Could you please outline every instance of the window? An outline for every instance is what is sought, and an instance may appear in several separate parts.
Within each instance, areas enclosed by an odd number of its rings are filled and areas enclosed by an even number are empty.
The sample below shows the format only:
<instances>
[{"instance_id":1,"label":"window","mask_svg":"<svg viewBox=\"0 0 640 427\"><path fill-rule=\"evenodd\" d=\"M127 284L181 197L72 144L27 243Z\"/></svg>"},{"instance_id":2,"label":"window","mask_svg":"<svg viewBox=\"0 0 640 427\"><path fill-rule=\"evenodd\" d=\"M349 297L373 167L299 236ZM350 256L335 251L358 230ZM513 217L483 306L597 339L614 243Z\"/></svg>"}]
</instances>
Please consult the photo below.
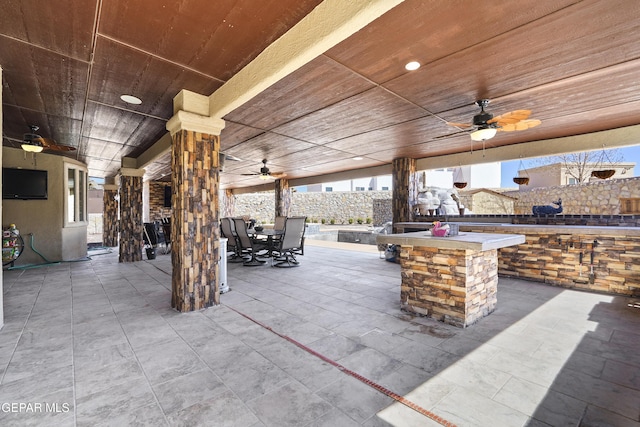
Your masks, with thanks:
<instances>
[{"instance_id":1,"label":"window","mask_svg":"<svg viewBox=\"0 0 640 427\"><path fill-rule=\"evenodd\" d=\"M388 191L389 189L389 187L387 186L383 186L381 189L384 191Z\"/></svg>"},{"instance_id":2,"label":"window","mask_svg":"<svg viewBox=\"0 0 640 427\"><path fill-rule=\"evenodd\" d=\"M572 177L568 179L568 184L577 184L577 179Z\"/></svg>"},{"instance_id":3,"label":"window","mask_svg":"<svg viewBox=\"0 0 640 427\"><path fill-rule=\"evenodd\" d=\"M356 186L355 189L355 191L365 191L365 188L364 187L360 187Z\"/></svg>"},{"instance_id":4,"label":"window","mask_svg":"<svg viewBox=\"0 0 640 427\"><path fill-rule=\"evenodd\" d=\"M331 187L326 187L325 190L327 192L332 192L333 190L333 188Z\"/></svg>"},{"instance_id":5,"label":"window","mask_svg":"<svg viewBox=\"0 0 640 427\"><path fill-rule=\"evenodd\" d=\"M65 202L64 206L65 212L65 226L80 225L87 222L87 206L86 202L87 194L87 170L75 165L65 164Z\"/></svg>"}]
</instances>

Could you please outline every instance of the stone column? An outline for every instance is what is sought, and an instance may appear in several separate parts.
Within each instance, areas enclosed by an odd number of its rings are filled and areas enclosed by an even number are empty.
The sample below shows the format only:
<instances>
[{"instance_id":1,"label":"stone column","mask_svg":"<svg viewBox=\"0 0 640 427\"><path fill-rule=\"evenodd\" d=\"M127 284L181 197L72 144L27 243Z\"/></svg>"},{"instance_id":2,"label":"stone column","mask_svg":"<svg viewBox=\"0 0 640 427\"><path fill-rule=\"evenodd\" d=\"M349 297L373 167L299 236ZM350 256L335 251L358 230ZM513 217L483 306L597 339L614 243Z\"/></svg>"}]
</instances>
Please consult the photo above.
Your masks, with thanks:
<instances>
[{"instance_id":1,"label":"stone column","mask_svg":"<svg viewBox=\"0 0 640 427\"><path fill-rule=\"evenodd\" d=\"M414 220L414 214L413 210L417 196L416 167L416 163L415 159L405 158L393 159L392 184L393 188L392 201L393 223L402 222L410 222Z\"/></svg>"},{"instance_id":2,"label":"stone column","mask_svg":"<svg viewBox=\"0 0 640 427\"><path fill-rule=\"evenodd\" d=\"M172 307L182 312L196 311L219 303L219 247L220 243L219 214L219 154L220 142L219 135L224 126L224 121L186 111L180 110L167 122L167 128L172 134L172 212L171 225L172 247ZM187 100L181 99L185 106Z\"/></svg>"},{"instance_id":3,"label":"stone column","mask_svg":"<svg viewBox=\"0 0 640 427\"><path fill-rule=\"evenodd\" d=\"M133 262L142 260L143 234L142 211L143 207L142 200L142 193L144 169L120 168L120 216L119 229L120 231L119 262Z\"/></svg>"},{"instance_id":4,"label":"stone column","mask_svg":"<svg viewBox=\"0 0 640 427\"><path fill-rule=\"evenodd\" d=\"M220 216L221 218L226 217L230 217L234 216L235 208L235 198L232 189L225 189L220 204L220 210L221 208Z\"/></svg>"},{"instance_id":5,"label":"stone column","mask_svg":"<svg viewBox=\"0 0 640 427\"><path fill-rule=\"evenodd\" d=\"M291 203L291 189L290 191L288 180L284 179L276 179L274 184L275 194L275 216L289 216Z\"/></svg>"},{"instance_id":6,"label":"stone column","mask_svg":"<svg viewBox=\"0 0 640 427\"><path fill-rule=\"evenodd\" d=\"M118 211L118 186L114 184L103 184L103 225L102 242L105 247L113 247L118 246L118 234L119 230Z\"/></svg>"}]
</instances>

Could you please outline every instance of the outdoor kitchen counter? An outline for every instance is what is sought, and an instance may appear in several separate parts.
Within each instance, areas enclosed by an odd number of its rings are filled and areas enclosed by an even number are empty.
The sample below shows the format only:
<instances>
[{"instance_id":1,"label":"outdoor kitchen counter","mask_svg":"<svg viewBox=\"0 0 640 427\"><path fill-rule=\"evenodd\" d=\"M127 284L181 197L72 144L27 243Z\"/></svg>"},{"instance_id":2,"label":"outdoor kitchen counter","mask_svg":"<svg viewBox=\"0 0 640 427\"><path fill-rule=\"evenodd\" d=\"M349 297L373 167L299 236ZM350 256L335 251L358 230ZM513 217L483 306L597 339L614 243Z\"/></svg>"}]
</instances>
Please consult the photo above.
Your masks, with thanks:
<instances>
[{"instance_id":1,"label":"outdoor kitchen counter","mask_svg":"<svg viewBox=\"0 0 640 427\"><path fill-rule=\"evenodd\" d=\"M491 234L521 234L525 236L526 241L516 246L505 247L498 250L498 271L500 275L523 278L562 287L587 290L632 297L640 297L640 227L620 226L558 225L468 222L450 222L458 225L461 233L477 232ZM400 222L393 225L398 230L411 231L428 229L434 226L431 222Z\"/></svg>"},{"instance_id":2,"label":"outdoor kitchen counter","mask_svg":"<svg viewBox=\"0 0 640 427\"><path fill-rule=\"evenodd\" d=\"M467 222L456 221L451 224L458 224L462 232L474 230L483 230L480 232L493 232L523 234L529 234L534 232L537 234L595 235L640 236L640 227L610 226L556 225L521 224L499 223ZM399 222L394 224L395 228L401 233L405 231L409 232L413 230L424 230L433 227L433 224L429 222Z\"/></svg>"},{"instance_id":3,"label":"outdoor kitchen counter","mask_svg":"<svg viewBox=\"0 0 640 427\"><path fill-rule=\"evenodd\" d=\"M382 235L377 236L377 243L398 245L401 249L400 253L401 275L401 309L407 311L431 317L449 324L460 327L469 326L494 311L497 303L498 264L497 255L498 249L525 243L525 235L519 235L465 232L453 237L433 237L426 231L409 233Z\"/></svg>"},{"instance_id":4,"label":"outdoor kitchen counter","mask_svg":"<svg viewBox=\"0 0 640 427\"><path fill-rule=\"evenodd\" d=\"M377 236L377 243L401 245L402 246L415 246L435 248L483 251L517 245L525 242L525 236L500 233L468 232L460 232L458 236L444 237L435 237L425 230L416 232L393 234L386 235L382 234Z\"/></svg>"}]
</instances>

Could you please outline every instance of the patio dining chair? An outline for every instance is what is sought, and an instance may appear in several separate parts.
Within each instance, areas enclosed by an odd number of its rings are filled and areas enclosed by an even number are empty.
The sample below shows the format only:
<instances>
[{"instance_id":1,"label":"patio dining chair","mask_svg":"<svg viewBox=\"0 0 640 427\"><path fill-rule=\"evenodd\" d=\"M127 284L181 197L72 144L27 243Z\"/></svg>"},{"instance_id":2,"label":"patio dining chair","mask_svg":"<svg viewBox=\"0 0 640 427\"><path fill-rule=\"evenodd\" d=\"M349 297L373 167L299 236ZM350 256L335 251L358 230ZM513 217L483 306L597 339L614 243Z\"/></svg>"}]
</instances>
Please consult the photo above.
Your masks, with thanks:
<instances>
[{"instance_id":1,"label":"patio dining chair","mask_svg":"<svg viewBox=\"0 0 640 427\"><path fill-rule=\"evenodd\" d=\"M237 240L241 253L247 252L250 256L250 259L242 261L244 266L258 266L267 262L257 258L259 251L267 249L265 244L250 237L247 230L247 225L243 218L233 218Z\"/></svg>"},{"instance_id":2,"label":"patio dining chair","mask_svg":"<svg viewBox=\"0 0 640 427\"><path fill-rule=\"evenodd\" d=\"M235 231L235 224L233 218L225 217L226 218L221 218L220 222L221 232L223 237L227 238L227 253L232 255L228 258L228 262L233 263L238 263L246 261L243 256L241 246L238 242L238 238Z\"/></svg>"},{"instance_id":3,"label":"patio dining chair","mask_svg":"<svg viewBox=\"0 0 640 427\"><path fill-rule=\"evenodd\" d=\"M166 254L169 250L170 245L171 247L171 226L170 222L167 222L163 221L161 225L164 237L165 248L164 253Z\"/></svg>"},{"instance_id":4,"label":"patio dining chair","mask_svg":"<svg viewBox=\"0 0 640 427\"><path fill-rule=\"evenodd\" d=\"M299 261L296 259L296 255L303 255L303 250L304 234L306 226L306 216L299 216L295 217L290 217L286 219L285 226L283 234L277 243L276 252L280 255L274 258L276 262L274 265L272 257L272 266L279 267L294 267L299 265Z\"/></svg>"}]
</instances>

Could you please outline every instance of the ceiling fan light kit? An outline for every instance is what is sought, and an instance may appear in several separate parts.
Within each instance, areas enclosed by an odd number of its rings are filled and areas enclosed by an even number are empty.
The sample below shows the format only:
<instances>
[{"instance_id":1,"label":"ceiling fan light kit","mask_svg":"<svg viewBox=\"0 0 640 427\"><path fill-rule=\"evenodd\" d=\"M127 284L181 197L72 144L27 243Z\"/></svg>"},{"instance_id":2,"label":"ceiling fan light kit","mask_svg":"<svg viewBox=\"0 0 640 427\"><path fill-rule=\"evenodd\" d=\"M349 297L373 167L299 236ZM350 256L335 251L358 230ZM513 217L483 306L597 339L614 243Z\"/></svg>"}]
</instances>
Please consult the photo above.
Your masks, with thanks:
<instances>
[{"instance_id":1,"label":"ceiling fan light kit","mask_svg":"<svg viewBox=\"0 0 640 427\"><path fill-rule=\"evenodd\" d=\"M471 124L448 122L448 125L460 128L471 128L476 129L469 133L472 141L485 141L494 137L498 131L503 131L508 132L526 130L540 124L541 120L527 120L531 113L531 110L517 110L503 114L494 118L493 114L485 111L484 108L491 102L487 99L476 100L476 104L481 108L481 112L475 115Z\"/></svg>"},{"instance_id":2,"label":"ceiling fan light kit","mask_svg":"<svg viewBox=\"0 0 640 427\"><path fill-rule=\"evenodd\" d=\"M268 180L272 178L277 179L284 177L287 174L283 172L271 172L267 166L267 158L262 160L263 165L260 169L260 171L255 173L246 173L241 175L248 176L256 176L262 180Z\"/></svg>"},{"instance_id":3,"label":"ceiling fan light kit","mask_svg":"<svg viewBox=\"0 0 640 427\"><path fill-rule=\"evenodd\" d=\"M24 151L29 152L37 153L42 152L44 148L42 145L38 145L34 142L26 142L26 141L22 143L21 147Z\"/></svg>"},{"instance_id":4,"label":"ceiling fan light kit","mask_svg":"<svg viewBox=\"0 0 640 427\"><path fill-rule=\"evenodd\" d=\"M37 153L42 152L45 148L50 150L59 151L75 151L76 147L65 145L59 145L50 139L42 137L36 133L40 127L36 125L30 125L31 132L23 135L23 140L21 144L22 149L27 152Z\"/></svg>"},{"instance_id":5,"label":"ceiling fan light kit","mask_svg":"<svg viewBox=\"0 0 640 427\"><path fill-rule=\"evenodd\" d=\"M484 141L493 138L496 134L498 129L494 128L480 128L470 134L472 140L477 141Z\"/></svg>"}]
</instances>

